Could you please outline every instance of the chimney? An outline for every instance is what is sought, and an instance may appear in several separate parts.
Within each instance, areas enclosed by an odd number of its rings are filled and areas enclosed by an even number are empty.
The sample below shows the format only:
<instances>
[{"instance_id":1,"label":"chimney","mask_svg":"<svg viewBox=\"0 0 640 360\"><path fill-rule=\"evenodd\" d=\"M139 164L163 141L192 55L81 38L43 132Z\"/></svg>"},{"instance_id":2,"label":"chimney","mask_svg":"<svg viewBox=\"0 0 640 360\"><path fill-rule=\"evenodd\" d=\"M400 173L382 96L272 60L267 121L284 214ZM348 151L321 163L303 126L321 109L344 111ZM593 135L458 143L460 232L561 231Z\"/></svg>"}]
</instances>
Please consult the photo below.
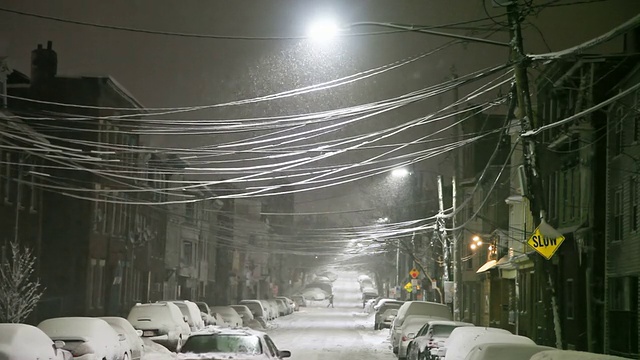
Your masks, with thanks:
<instances>
[{"instance_id":1,"label":"chimney","mask_svg":"<svg viewBox=\"0 0 640 360\"><path fill-rule=\"evenodd\" d=\"M31 54L31 87L40 86L55 78L57 71L57 54L52 48L52 42L48 40L46 49L43 48L42 44L38 44L37 49L33 50Z\"/></svg>"}]
</instances>

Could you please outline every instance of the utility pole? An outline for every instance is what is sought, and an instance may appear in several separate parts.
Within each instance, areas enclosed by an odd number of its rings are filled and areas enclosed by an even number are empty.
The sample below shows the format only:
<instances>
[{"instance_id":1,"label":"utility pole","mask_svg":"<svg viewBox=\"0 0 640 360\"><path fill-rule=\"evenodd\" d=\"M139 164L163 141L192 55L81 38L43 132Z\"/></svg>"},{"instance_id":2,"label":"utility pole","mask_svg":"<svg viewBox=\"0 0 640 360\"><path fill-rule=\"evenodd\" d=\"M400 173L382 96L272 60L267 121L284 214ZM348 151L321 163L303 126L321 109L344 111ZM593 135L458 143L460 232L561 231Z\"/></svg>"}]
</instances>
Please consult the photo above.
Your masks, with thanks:
<instances>
[{"instance_id":1,"label":"utility pole","mask_svg":"<svg viewBox=\"0 0 640 360\"><path fill-rule=\"evenodd\" d=\"M452 243L453 251L452 255L453 259L453 313L455 321L460 321L461 317L461 306L460 302L461 298L459 295L461 288L461 277L462 279L461 266L460 241L456 233L456 220L457 198L457 191L456 176L452 176L452 212L453 210L452 224L453 232L452 230L453 244Z\"/></svg>"},{"instance_id":2,"label":"utility pole","mask_svg":"<svg viewBox=\"0 0 640 360\"><path fill-rule=\"evenodd\" d=\"M437 181L438 191L439 215L438 219L436 221L436 230L443 249L443 281L449 281L449 253L447 238L444 228L445 228L442 223L445 220L441 217L444 215L444 202L443 189L442 176L438 175Z\"/></svg>"},{"instance_id":3,"label":"utility pole","mask_svg":"<svg viewBox=\"0 0 640 360\"><path fill-rule=\"evenodd\" d=\"M511 49L510 58L514 65L516 88L516 96L519 109L517 115L520 119L521 135L526 133L536 126L531 101L527 71L530 59L524 53L520 14L518 0L513 0L506 5L511 39ZM534 136L530 134L521 137L524 143L524 163L525 171L528 181L526 194L529 199L532 216L534 220L534 224L539 225L546 215L546 205L544 199L544 193L536 156L536 145ZM546 274L551 303L556 347L562 349L562 335L552 266L548 264L543 264Z\"/></svg>"},{"instance_id":4,"label":"utility pole","mask_svg":"<svg viewBox=\"0 0 640 360\"><path fill-rule=\"evenodd\" d=\"M459 148L454 151L454 165L452 181L452 222L453 270L453 317L455 321L460 321L462 317L462 282L461 259L461 238L457 235L461 232L456 229L457 207L457 179L461 179L462 175L460 170L462 165L462 149ZM457 143L462 139L463 131L461 123L456 116L456 124L454 128L454 138ZM453 89L454 101L455 105L459 100L458 86ZM452 79L458 79L455 66L451 68ZM456 112L458 108L457 104L454 108Z\"/></svg>"}]
</instances>

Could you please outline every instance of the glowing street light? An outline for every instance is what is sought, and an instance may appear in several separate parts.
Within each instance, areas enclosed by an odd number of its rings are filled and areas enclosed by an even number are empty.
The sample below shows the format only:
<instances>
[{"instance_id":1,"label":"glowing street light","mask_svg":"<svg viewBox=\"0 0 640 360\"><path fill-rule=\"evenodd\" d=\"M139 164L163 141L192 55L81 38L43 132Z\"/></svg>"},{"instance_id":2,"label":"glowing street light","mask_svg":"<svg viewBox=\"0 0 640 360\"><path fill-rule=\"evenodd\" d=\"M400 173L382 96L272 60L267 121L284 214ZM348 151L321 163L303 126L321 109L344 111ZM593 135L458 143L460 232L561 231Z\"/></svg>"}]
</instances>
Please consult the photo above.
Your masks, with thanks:
<instances>
[{"instance_id":1,"label":"glowing street light","mask_svg":"<svg viewBox=\"0 0 640 360\"><path fill-rule=\"evenodd\" d=\"M401 178L406 176L409 175L409 171L405 168L395 168L391 173L392 176L397 178Z\"/></svg>"},{"instance_id":2,"label":"glowing street light","mask_svg":"<svg viewBox=\"0 0 640 360\"><path fill-rule=\"evenodd\" d=\"M323 19L312 23L307 30L307 36L312 39L317 40L328 40L336 37L340 31L340 27L338 25L334 20L328 19Z\"/></svg>"}]
</instances>

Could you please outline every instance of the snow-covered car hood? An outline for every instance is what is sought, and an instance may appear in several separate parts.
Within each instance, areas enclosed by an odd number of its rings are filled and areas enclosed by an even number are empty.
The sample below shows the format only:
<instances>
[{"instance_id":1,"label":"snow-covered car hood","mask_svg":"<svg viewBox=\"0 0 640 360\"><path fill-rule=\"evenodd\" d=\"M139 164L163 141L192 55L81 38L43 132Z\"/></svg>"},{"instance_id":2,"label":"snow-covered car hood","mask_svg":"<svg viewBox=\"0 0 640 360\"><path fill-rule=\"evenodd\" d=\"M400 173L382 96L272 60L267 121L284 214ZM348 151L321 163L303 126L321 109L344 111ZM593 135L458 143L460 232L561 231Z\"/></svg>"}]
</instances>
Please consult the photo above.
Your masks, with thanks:
<instances>
[{"instance_id":1,"label":"snow-covered car hood","mask_svg":"<svg viewBox=\"0 0 640 360\"><path fill-rule=\"evenodd\" d=\"M182 360L242 360L268 360L269 358L264 354L256 354L256 355L237 353L203 353L199 354L193 353L181 353L177 355L177 359Z\"/></svg>"}]
</instances>

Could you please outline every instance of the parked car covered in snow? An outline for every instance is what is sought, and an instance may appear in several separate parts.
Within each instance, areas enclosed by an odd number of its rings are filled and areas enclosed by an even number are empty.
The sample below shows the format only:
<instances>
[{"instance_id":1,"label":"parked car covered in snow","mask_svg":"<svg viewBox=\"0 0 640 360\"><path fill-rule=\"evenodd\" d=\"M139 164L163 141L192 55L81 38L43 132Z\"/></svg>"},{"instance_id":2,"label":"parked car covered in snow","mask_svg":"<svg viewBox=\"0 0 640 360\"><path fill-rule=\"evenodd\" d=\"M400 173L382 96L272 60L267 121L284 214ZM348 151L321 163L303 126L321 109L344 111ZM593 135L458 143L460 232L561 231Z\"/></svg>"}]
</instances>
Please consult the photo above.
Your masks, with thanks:
<instances>
[{"instance_id":1,"label":"parked car covered in snow","mask_svg":"<svg viewBox=\"0 0 640 360\"><path fill-rule=\"evenodd\" d=\"M230 306L213 306L210 310L214 312L220 314L224 321L227 325L235 327L239 327L243 326L243 321L241 316Z\"/></svg>"},{"instance_id":2,"label":"parked car covered in snow","mask_svg":"<svg viewBox=\"0 0 640 360\"><path fill-rule=\"evenodd\" d=\"M123 360L129 356L123 349L121 342L126 342L126 336L123 334L118 335L108 323L103 320L98 318L82 317L61 317L44 320L37 326L54 341L64 341L63 349L68 350L75 357L82 357L111 360Z\"/></svg>"},{"instance_id":3,"label":"parked car covered in snow","mask_svg":"<svg viewBox=\"0 0 640 360\"><path fill-rule=\"evenodd\" d=\"M514 335L507 330L495 328L467 327L458 327L452 331L450 336L438 350L436 354L441 358L448 360L464 360L471 350L477 345L493 343L507 343L516 344L535 345L534 341L524 336Z\"/></svg>"},{"instance_id":4,"label":"parked car covered in snow","mask_svg":"<svg viewBox=\"0 0 640 360\"><path fill-rule=\"evenodd\" d=\"M532 356L543 351L554 350L554 348L538 345L506 343L489 343L477 345L469 352L465 358L465 360L530 360ZM582 356L580 359L585 360L588 358Z\"/></svg>"},{"instance_id":5,"label":"parked car covered in snow","mask_svg":"<svg viewBox=\"0 0 640 360\"><path fill-rule=\"evenodd\" d=\"M205 326L214 325L216 325L215 320L211 315L211 311L209 305L204 302L200 301L196 301L198 302L193 302L197 306L200 311L200 316Z\"/></svg>"},{"instance_id":6,"label":"parked car covered in snow","mask_svg":"<svg viewBox=\"0 0 640 360\"><path fill-rule=\"evenodd\" d=\"M375 330L385 329L386 328L390 329L395 318L397 316L398 310L397 308L388 308L385 310L380 315L381 322L377 323L377 328L376 326ZM379 311L376 315L377 316L379 315Z\"/></svg>"},{"instance_id":7,"label":"parked car covered in snow","mask_svg":"<svg viewBox=\"0 0 640 360\"><path fill-rule=\"evenodd\" d=\"M137 304L133 306L128 315L127 320L132 324L135 329L143 331L143 338L149 338L153 341L162 345L173 351L177 351L192 333L186 318L175 304L171 303L152 303L150 304Z\"/></svg>"},{"instance_id":8,"label":"parked car covered in snow","mask_svg":"<svg viewBox=\"0 0 640 360\"><path fill-rule=\"evenodd\" d=\"M281 296L277 296L276 299L279 299L284 301L289 308L289 313L292 313L299 310L299 308L297 304L291 299L287 297Z\"/></svg>"},{"instance_id":9,"label":"parked car covered in snow","mask_svg":"<svg viewBox=\"0 0 640 360\"><path fill-rule=\"evenodd\" d=\"M586 352L569 350L549 350L547 351L539 352L532 356L529 360L627 360L629 359L611 355L598 354Z\"/></svg>"},{"instance_id":10,"label":"parked car covered in snow","mask_svg":"<svg viewBox=\"0 0 640 360\"><path fill-rule=\"evenodd\" d=\"M303 296L305 300L312 301L321 301L325 300L328 295L326 292L319 288L307 288L302 292L302 296Z\"/></svg>"},{"instance_id":11,"label":"parked car covered in snow","mask_svg":"<svg viewBox=\"0 0 640 360\"><path fill-rule=\"evenodd\" d=\"M290 351L279 350L266 333L245 329L220 329L210 328L192 335L178 354L178 359L190 360L191 359L205 359L264 360L283 359L291 356Z\"/></svg>"},{"instance_id":12,"label":"parked car covered in snow","mask_svg":"<svg viewBox=\"0 0 640 360\"><path fill-rule=\"evenodd\" d=\"M230 305L238 314L242 319L244 327L245 326L255 330L262 330L266 328L266 324L262 318L258 318L256 319L250 309L245 305Z\"/></svg>"},{"instance_id":13,"label":"parked car covered in snow","mask_svg":"<svg viewBox=\"0 0 640 360\"><path fill-rule=\"evenodd\" d=\"M391 342L393 351L396 355L398 352L402 329L405 319L410 316L425 316L430 318L430 320L452 320L452 315L448 307L444 304L421 301L407 301L398 309L398 313L392 325L391 332Z\"/></svg>"},{"instance_id":14,"label":"parked car covered in snow","mask_svg":"<svg viewBox=\"0 0 640 360\"><path fill-rule=\"evenodd\" d=\"M289 307L289 306L285 300L278 298L272 300L276 301L275 302L278 308L279 315L282 316L288 315L294 311Z\"/></svg>"},{"instance_id":15,"label":"parked car covered in snow","mask_svg":"<svg viewBox=\"0 0 640 360\"><path fill-rule=\"evenodd\" d=\"M261 318L265 320L265 321L270 319L268 313L266 306L259 300L241 300L239 305L244 305L248 307L252 313L255 318Z\"/></svg>"},{"instance_id":16,"label":"parked car covered in snow","mask_svg":"<svg viewBox=\"0 0 640 360\"><path fill-rule=\"evenodd\" d=\"M202 318L200 310L196 304L190 301L186 300L173 300L171 301L161 301L159 303L170 302L177 306L183 315L187 318L187 322L192 332L200 330L206 327Z\"/></svg>"},{"instance_id":17,"label":"parked car covered in snow","mask_svg":"<svg viewBox=\"0 0 640 360\"><path fill-rule=\"evenodd\" d=\"M400 301L384 299L377 303L379 304L373 306L374 310L376 311L374 317L374 329L376 330L387 327L390 327L390 323L386 321L391 314L387 310L396 310L393 312L394 318L397 314L397 310L401 307L404 301Z\"/></svg>"},{"instance_id":18,"label":"parked car covered in snow","mask_svg":"<svg viewBox=\"0 0 640 360\"><path fill-rule=\"evenodd\" d=\"M125 350L129 353L129 359L134 360L140 360L144 355L144 344L141 338L143 333L141 330L137 330L132 326L130 322L123 318L119 317L99 317L106 322L119 334L123 334L126 338L126 342L121 342L121 346L126 346Z\"/></svg>"},{"instance_id":19,"label":"parked car covered in snow","mask_svg":"<svg viewBox=\"0 0 640 360\"><path fill-rule=\"evenodd\" d=\"M268 300L264 299L260 299L259 301L263 304L263 306L266 310L267 315L267 319L270 320L276 319L279 315L277 309L277 305L274 304Z\"/></svg>"},{"instance_id":20,"label":"parked car covered in snow","mask_svg":"<svg viewBox=\"0 0 640 360\"><path fill-rule=\"evenodd\" d=\"M407 360L421 360L429 356L432 352L436 353L439 344L444 342L455 328L459 327L474 326L474 325L470 323L439 320L431 320L421 327L416 334L409 334L409 337L414 338L409 343L407 350Z\"/></svg>"},{"instance_id":21,"label":"parked car covered in snow","mask_svg":"<svg viewBox=\"0 0 640 360\"><path fill-rule=\"evenodd\" d=\"M307 306L305 298L301 295L294 295L293 294L292 299L296 304L299 310L300 307L305 307Z\"/></svg>"},{"instance_id":22,"label":"parked car covered in snow","mask_svg":"<svg viewBox=\"0 0 640 360\"><path fill-rule=\"evenodd\" d=\"M72 359L72 354L63 348L65 344L64 341L54 341L40 329L31 325L23 324L0 324L0 359L7 360L39 359L46 360L65 360Z\"/></svg>"}]
</instances>

